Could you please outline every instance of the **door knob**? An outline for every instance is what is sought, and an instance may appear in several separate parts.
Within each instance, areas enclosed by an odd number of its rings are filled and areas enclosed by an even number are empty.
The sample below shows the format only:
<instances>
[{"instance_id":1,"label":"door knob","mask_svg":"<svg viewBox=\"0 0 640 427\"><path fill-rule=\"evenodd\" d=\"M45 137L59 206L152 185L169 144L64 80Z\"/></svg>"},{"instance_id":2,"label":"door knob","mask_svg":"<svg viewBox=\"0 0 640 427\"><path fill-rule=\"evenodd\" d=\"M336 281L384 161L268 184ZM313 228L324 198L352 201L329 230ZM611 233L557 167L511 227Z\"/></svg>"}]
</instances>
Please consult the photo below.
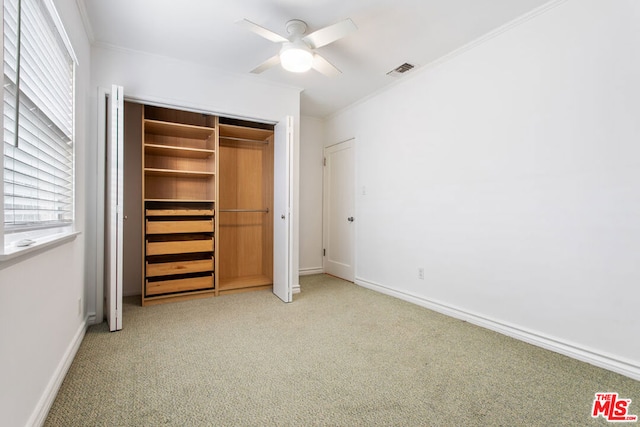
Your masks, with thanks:
<instances>
[{"instance_id":1,"label":"door knob","mask_svg":"<svg viewBox=\"0 0 640 427\"><path fill-rule=\"evenodd\" d=\"M346 219L350 222L353 222L354 221L354 217L349 217Z\"/></svg>"},{"instance_id":2,"label":"door knob","mask_svg":"<svg viewBox=\"0 0 640 427\"><path fill-rule=\"evenodd\" d=\"M284 214L282 214L281 217L281 219L285 219L286 218Z\"/></svg>"}]
</instances>

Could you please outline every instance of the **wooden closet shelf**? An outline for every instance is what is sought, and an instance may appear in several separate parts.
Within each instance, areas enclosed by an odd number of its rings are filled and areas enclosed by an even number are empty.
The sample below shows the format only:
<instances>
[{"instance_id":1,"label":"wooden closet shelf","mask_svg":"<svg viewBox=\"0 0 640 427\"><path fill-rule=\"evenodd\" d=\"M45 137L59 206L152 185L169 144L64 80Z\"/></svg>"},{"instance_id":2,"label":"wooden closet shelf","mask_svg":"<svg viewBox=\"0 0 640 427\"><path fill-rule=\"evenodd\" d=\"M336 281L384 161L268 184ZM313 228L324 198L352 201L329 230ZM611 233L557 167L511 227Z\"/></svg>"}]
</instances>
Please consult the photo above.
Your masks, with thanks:
<instances>
[{"instance_id":1,"label":"wooden closet shelf","mask_svg":"<svg viewBox=\"0 0 640 427\"><path fill-rule=\"evenodd\" d=\"M145 175L152 176L178 177L189 178L209 178L215 176L214 172L193 171L187 170L159 169L152 168L144 168Z\"/></svg>"},{"instance_id":2,"label":"wooden closet shelf","mask_svg":"<svg viewBox=\"0 0 640 427\"><path fill-rule=\"evenodd\" d=\"M227 142L237 143L246 142L251 143L268 144L270 140L254 139L244 138L230 137L222 136L219 138L221 143L224 141Z\"/></svg>"},{"instance_id":3,"label":"wooden closet shelf","mask_svg":"<svg viewBox=\"0 0 640 427\"><path fill-rule=\"evenodd\" d=\"M146 119L144 122L144 129L145 133L166 136L180 137L194 139L201 139L206 140L214 134L215 128L175 123Z\"/></svg>"},{"instance_id":4,"label":"wooden closet shelf","mask_svg":"<svg viewBox=\"0 0 640 427\"><path fill-rule=\"evenodd\" d=\"M214 213L212 209L146 209L146 216L161 216L165 217L168 216L213 216Z\"/></svg>"},{"instance_id":5,"label":"wooden closet shelf","mask_svg":"<svg viewBox=\"0 0 640 427\"><path fill-rule=\"evenodd\" d=\"M252 140L259 141L263 141L267 139L272 136L274 132L270 130L244 127L235 125L219 124L219 134L220 138L236 138Z\"/></svg>"},{"instance_id":6,"label":"wooden closet shelf","mask_svg":"<svg viewBox=\"0 0 640 427\"><path fill-rule=\"evenodd\" d=\"M145 154L167 156L191 158L196 158L203 159L208 158L215 154L215 150L182 147L154 144L144 144Z\"/></svg>"}]
</instances>

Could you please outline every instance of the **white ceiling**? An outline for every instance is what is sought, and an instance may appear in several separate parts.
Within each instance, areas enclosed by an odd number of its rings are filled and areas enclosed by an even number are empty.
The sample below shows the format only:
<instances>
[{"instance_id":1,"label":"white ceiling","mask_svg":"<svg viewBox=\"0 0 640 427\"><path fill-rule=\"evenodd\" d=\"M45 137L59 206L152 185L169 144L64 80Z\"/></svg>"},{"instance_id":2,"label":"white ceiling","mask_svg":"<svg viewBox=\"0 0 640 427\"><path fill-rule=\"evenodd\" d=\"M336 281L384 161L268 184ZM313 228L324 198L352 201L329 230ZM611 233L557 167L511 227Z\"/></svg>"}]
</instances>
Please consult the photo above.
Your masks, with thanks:
<instances>
[{"instance_id":1,"label":"white ceiling","mask_svg":"<svg viewBox=\"0 0 640 427\"><path fill-rule=\"evenodd\" d=\"M301 96L301 115L324 117L397 80L386 73L405 62L423 66L547 2L547 0L227 0L84 0L90 29L95 43L182 59L225 70L304 89ZM286 37L285 24L290 19L301 19L308 24L308 33L350 17L359 29L345 38L317 50L344 73L331 79L313 70L304 74L288 73L278 66L256 76L248 72L279 51L279 46L234 24L243 17Z\"/></svg>"}]
</instances>

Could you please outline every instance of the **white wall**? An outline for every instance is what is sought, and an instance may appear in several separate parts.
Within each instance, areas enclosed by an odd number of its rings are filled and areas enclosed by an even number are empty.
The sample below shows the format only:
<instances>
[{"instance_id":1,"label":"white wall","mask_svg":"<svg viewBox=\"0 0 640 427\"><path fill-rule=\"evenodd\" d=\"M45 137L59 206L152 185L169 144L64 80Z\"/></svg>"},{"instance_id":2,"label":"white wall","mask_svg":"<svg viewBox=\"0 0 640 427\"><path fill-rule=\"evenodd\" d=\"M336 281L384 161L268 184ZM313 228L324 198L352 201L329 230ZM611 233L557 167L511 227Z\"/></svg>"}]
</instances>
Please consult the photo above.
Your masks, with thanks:
<instances>
[{"instance_id":1,"label":"white wall","mask_svg":"<svg viewBox=\"0 0 640 427\"><path fill-rule=\"evenodd\" d=\"M240 76L180 60L137 52L94 46L92 50L92 68L91 85L95 95L91 103L94 134L94 148L90 162L96 165L98 161L95 146L97 142L97 88L110 88L112 84L123 85L126 98L190 109L196 109L216 114L273 122L281 121L287 115L294 116L294 158L299 159L300 121L300 89L286 86L262 82L253 76ZM97 322L101 321L100 292L95 278L96 272L95 252L88 255L88 269L93 278L87 287L88 311L97 315ZM298 270L298 200L297 195L294 200L294 262L294 271ZM296 159L294 166L294 194L298 194L299 163ZM96 216L97 200L93 197L92 212ZM94 250L98 235L94 233L91 237ZM97 189L94 175L90 185ZM300 288L296 277L294 288Z\"/></svg>"},{"instance_id":2,"label":"white wall","mask_svg":"<svg viewBox=\"0 0 640 427\"><path fill-rule=\"evenodd\" d=\"M195 108L214 113L276 122L281 120L285 115L294 115L299 124L299 95L301 89L262 81L251 75L242 76L175 59L138 52L97 46L92 49L92 84L96 86L109 87L113 84L123 85L125 92L125 97L162 102L169 105Z\"/></svg>"},{"instance_id":3,"label":"white wall","mask_svg":"<svg viewBox=\"0 0 640 427\"><path fill-rule=\"evenodd\" d=\"M322 214L323 182L323 168L322 163L324 143L324 121L316 118L302 116L301 120L300 165L300 274L315 274L323 272L322 245Z\"/></svg>"},{"instance_id":4,"label":"white wall","mask_svg":"<svg viewBox=\"0 0 640 427\"><path fill-rule=\"evenodd\" d=\"M640 4L636 1L570 0L510 27L462 51L329 119L327 127L327 144L354 137L358 140L356 185L367 187L367 195L357 194L356 282L472 321L640 379L640 321L637 304L640 299L640 163L640 58L636 53L640 44ZM425 268L425 280L417 280L418 267Z\"/></svg>"},{"instance_id":5,"label":"white wall","mask_svg":"<svg viewBox=\"0 0 640 427\"><path fill-rule=\"evenodd\" d=\"M90 70L90 47L74 0L55 0L55 4L65 26L79 62L76 79L76 143L75 147L76 165L76 229L82 232L75 240L26 258L21 258L0 267L0 424L6 426L22 426L41 422L44 417L80 341L84 333L85 323L84 309L79 314L78 299L84 299L86 215L85 204L87 189L85 182L88 171L84 160L87 148L88 93Z\"/></svg>"}]
</instances>

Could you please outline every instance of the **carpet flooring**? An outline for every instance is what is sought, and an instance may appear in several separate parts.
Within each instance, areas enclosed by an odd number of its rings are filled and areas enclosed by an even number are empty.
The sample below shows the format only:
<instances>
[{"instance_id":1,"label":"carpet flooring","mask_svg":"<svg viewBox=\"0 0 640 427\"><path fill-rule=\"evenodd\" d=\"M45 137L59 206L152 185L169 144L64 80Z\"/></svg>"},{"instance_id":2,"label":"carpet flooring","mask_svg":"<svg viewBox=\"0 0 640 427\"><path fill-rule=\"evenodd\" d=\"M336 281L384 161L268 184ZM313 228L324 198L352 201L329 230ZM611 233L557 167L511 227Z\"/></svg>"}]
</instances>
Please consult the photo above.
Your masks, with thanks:
<instances>
[{"instance_id":1,"label":"carpet flooring","mask_svg":"<svg viewBox=\"0 0 640 427\"><path fill-rule=\"evenodd\" d=\"M574 426L609 425L605 419L590 417L595 393L611 391L631 400L630 413L640 415L640 382L575 360L326 275L300 277L302 292L286 305L267 290L142 308L133 300L124 305L124 330L110 334L105 323L89 328L45 422L45 426L492 426Z\"/></svg>"}]
</instances>

